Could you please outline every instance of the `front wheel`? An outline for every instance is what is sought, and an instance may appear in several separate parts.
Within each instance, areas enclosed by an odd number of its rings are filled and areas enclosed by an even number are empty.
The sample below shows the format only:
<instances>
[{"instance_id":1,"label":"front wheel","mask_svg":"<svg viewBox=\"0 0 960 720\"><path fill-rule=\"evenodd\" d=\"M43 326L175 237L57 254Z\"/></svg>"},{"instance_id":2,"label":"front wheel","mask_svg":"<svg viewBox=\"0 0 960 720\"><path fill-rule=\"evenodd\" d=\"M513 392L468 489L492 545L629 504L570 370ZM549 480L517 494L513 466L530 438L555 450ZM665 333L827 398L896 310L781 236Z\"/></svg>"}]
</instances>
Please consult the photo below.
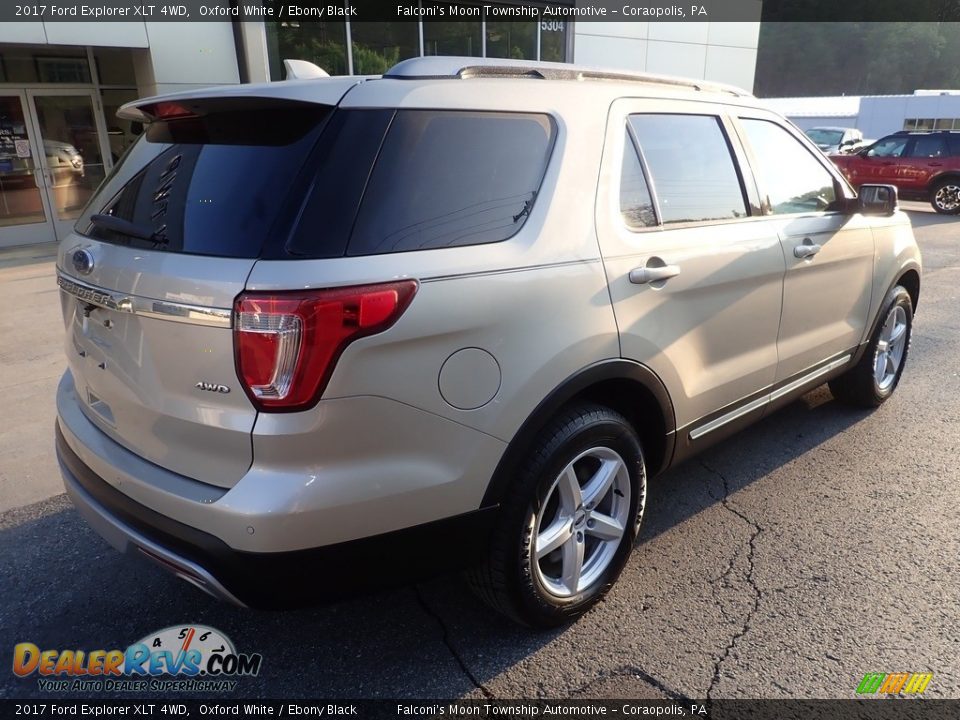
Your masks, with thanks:
<instances>
[{"instance_id":1,"label":"front wheel","mask_svg":"<svg viewBox=\"0 0 960 720\"><path fill-rule=\"evenodd\" d=\"M960 213L960 179L948 178L937 183L931 191L930 201L933 208L937 213L951 215Z\"/></svg>"},{"instance_id":2,"label":"front wheel","mask_svg":"<svg viewBox=\"0 0 960 720\"><path fill-rule=\"evenodd\" d=\"M901 286L896 286L889 293L881 309L881 321L858 364L844 374L828 383L835 398L850 404L867 408L877 407L890 397L898 385L906 363L912 331L913 309L911 298L907 290Z\"/></svg>"},{"instance_id":3,"label":"front wheel","mask_svg":"<svg viewBox=\"0 0 960 720\"><path fill-rule=\"evenodd\" d=\"M575 620L603 597L619 576L633 546L646 501L646 478L642 449L635 430L623 416L601 405L580 405L561 413L542 433L514 481L503 504L501 517L486 563L467 574L470 584L480 597L496 609L522 623L537 627L553 627Z\"/></svg>"}]
</instances>

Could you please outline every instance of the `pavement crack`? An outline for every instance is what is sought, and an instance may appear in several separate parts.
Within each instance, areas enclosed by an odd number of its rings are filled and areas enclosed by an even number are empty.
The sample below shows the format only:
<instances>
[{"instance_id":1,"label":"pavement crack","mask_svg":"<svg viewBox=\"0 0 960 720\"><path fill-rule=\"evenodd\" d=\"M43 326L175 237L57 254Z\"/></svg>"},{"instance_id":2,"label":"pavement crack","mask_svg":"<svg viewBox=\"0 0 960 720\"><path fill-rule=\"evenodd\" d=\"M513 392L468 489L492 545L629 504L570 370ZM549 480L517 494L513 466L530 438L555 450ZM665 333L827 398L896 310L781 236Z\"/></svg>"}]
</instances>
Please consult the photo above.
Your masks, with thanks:
<instances>
[{"instance_id":1,"label":"pavement crack","mask_svg":"<svg viewBox=\"0 0 960 720\"><path fill-rule=\"evenodd\" d=\"M714 663L714 673L706 693L706 699L714 700L713 694L720 682L723 666L730 656L737 643L750 629L751 622L760 605L762 598L762 592L755 580L755 557L757 540L763 529L759 524L731 503L730 497L731 493L729 481L724 474L700 459L699 463L705 470L719 478L723 485L723 496L718 498L724 508L741 520L752 529L748 544L746 581L752 589L754 594L752 607L747 611L738 630L733 635L724 649ZM727 568L718 579L726 586L730 587L728 580L736 560L737 552L730 561ZM725 617L729 617L726 611L721 606L721 612Z\"/></svg>"},{"instance_id":2,"label":"pavement crack","mask_svg":"<svg viewBox=\"0 0 960 720\"><path fill-rule=\"evenodd\" d=\"M452 641L450 631L445 621L427 602L419 585L413 585L413 591L416 598L423 611L436 622L442 632L441 640L463 673L475 688L481 692L487 699L496 699L494 694L481 682L471 670Z\"/></svg>"},{"instance_id":3,"label":"pavement crack","mask_svg":"<svg viewBox=\"0 0 960 720\"><path fill-rule=\"evenodd\" d=\"M596 684L617 677L634 676L663 693L671 699L682 701L688 701L692 699L683 693L672 688L657 678L651 675L639 667L627 664L601 673L582 686L570 692L571 697L583 694Z\"/></svg>"}]
</instances>

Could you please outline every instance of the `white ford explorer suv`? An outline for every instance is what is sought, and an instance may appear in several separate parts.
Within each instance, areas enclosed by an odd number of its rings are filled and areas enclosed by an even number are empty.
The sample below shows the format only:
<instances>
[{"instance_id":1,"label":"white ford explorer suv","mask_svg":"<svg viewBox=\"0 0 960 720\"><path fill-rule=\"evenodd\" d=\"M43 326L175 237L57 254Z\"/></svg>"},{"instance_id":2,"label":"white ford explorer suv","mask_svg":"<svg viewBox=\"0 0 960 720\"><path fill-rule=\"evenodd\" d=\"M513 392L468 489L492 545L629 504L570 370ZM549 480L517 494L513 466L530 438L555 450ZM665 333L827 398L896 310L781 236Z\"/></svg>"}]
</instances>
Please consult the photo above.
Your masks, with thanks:
<instances>
[{"instance_id":1,"label":"white ford explorer suv","mask_svg":"<svg viewBox=\"0 0 960 720\"><path fill-rule=\"evenodd\" d=\"M603 596L625 565L644 512L647 480L827 381L839 400L874 407L893 394L904 368L920 285L921 257L893 187L867 184L858 195L804 134L740 90L695 81L584 69L569 65L443 57L408 60L379 78L339 77L237 86L140 100L120 110L146 129L97 193L59 250L58 273L69 366L58 388L57 448L67 490L82 515L118 549L145 556L216 597L256 608L315 602L355 589L459 565L491 605L531 626L552 626L575 619Z\"/></svg>"}]
</instances>

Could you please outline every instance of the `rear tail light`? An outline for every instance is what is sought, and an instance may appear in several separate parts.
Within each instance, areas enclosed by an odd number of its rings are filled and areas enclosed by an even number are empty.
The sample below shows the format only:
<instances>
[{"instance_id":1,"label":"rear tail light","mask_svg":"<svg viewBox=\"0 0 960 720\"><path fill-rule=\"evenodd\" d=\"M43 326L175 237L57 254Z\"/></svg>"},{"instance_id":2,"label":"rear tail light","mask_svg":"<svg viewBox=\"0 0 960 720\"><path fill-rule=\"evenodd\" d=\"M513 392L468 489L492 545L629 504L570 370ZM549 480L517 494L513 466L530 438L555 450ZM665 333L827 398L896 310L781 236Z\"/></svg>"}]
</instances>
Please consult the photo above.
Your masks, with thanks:
<instances>
[{"instance_id":1,"label":"rear tail light","mask_svg":"<svg viewBox=\"0 0 960 720\"><path fill-rule=\"evenodd\" d=\"M392 283L323 290L274 293L250 292L240 294L235 303L235 347L238 376L252 402L261 410L277 412L303 410L316 403L323 391L341 353L352 340L381 332L393 325L410 303L418 287L415 280Z\"/></svg>"}]
</instances>

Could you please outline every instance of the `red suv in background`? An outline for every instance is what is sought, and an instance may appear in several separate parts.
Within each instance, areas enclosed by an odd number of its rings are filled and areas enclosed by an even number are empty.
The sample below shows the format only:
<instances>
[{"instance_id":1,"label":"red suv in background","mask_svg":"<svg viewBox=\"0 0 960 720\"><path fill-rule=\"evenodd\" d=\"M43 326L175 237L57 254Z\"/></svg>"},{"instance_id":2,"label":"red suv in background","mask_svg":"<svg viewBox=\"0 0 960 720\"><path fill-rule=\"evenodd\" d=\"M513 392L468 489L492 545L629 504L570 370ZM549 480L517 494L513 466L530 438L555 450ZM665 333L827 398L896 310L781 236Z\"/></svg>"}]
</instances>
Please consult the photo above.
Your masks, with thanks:
<instances>
[{"instance_id":1,"label":"red suv in background","mask_svg":"<svg viewBox=\"0 0 960 720\"><path fill-rule=\"evenodd\" d=\"M925 132L901 131L885 137L855 154L830 156L832 160L856 188L864 184L889 184L897 186L901 199L928 200L936 212L944 214L960 214L960 132L941 131Z\"/></svg>"}]
</instances>

